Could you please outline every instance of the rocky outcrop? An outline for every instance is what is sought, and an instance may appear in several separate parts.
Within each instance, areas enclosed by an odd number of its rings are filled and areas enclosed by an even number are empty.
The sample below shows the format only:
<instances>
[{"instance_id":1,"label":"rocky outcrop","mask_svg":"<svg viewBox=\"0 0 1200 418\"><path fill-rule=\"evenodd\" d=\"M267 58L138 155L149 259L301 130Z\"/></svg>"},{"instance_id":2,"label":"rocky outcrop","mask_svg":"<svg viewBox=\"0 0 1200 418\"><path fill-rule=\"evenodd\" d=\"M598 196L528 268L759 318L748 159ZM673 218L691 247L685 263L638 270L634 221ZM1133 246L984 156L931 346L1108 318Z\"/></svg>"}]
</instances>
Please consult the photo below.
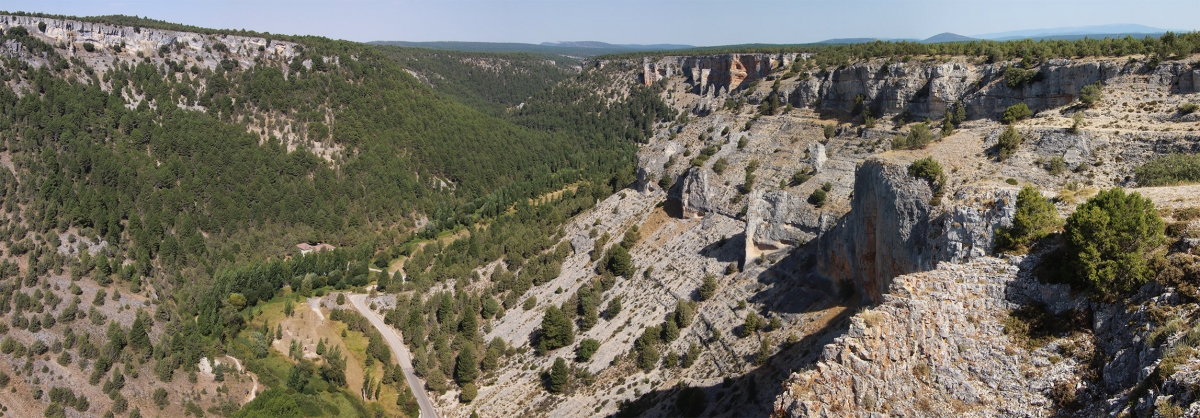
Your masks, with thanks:
<instances>
[{"instance_id":1,"label":"rocky outcrop","mask_svg":"<svg viewBox=\"0 0 1200 418\"><path fill-rule=\"evenodd\" d=\"M1003 75L1008 63L977 65L960 62L938 64L869 62L843 67L799 82L789 96L792 103L798 106L816 106L821 109L850 112L855 109L857 97L862 96L865 104L876 115L893 115L907 111L912 119L941 118L957 100L964 104L969 117L997 117L1009 106L1023 102L1035 111L1067 105L1076 100L1081 89L1087 85L1146 70L1139 66L1116 60L1079 61L1067 60L1050 60L1036 69L1037 75L1029 82L1015 88L1009 87ZM1187 63L1170 62L1151 69L1147 82L1152 87L1167 87L1175 93L1200 92L1200 70L1193 69Z\"/></svg>"},{"instance_id":2,"label":"rocky outcrop","mask_svg":"<svg viewBox=\"0 0 1200 418\"><path fill-rule=\"evenodd\" d=\"M729 54L705 56L674 56L664 57L654 61L647 59L643 60L641 80L647 86L659 80L678 74L683 75L693 85L694 93L700 95L716 95L741 87L746 83L766 77L775 69L790 65L801 54L788 53L784 54Z\"/></svg>"},{"instance_id":3,"label":"rocky outcrop","mask_svg":"<svg viewBox=\"0 0 1200 418\"><path fill-rule=\"evenodd\" d=\"M795 374L784 384L784 393L776 400L776 415L793 417L872 416L951 416L969 412L968 416L1040 416L1051 404L1048 391L1059 377L1076 365L1072 359L1051 365L1042 358L1048 368L1031 371L1018 359L1028 358L1030 354L1012 345L1001 320L1016 305L1008 299L1020 271L1014 262L985 257L966 265L946 264L933 271L897 277L883 304L856 315L846 333L825 348L821 358L811 370ZM1026 286L1040 286L1035 280L1027 279Z\"/></svg>"},{"instance_id":4,"label":"rocky outcrop","mask_svg":"<svg viewBox=\"0 0 1200 418\"><path fill-rule=\"evenodd\" d=\"M112 49L116 47L131 54L140 53L147 56L156 55L160 47L177 45L191 52L200 63L214 69L222 55L239 60L241 66L252 66L256 57L288 60L300 54L297 44L254 37L231 35L213 35L79 21L28 16L0 15L0 30L18 26L26 27L30 34L74 46L68 50L74 54L84 53L83 43L91 43L98 49ZM218 51L215 59L212 50L220 42L226 51ZM39 30L39 24L45 24L45 31Z\"/></svg>"},{"instance_id":5,"label":"rocky outcrop","mask_svg":"<svg viewBox=\"0 0 1200 418\"><path fill-rule=\"evenodd\" d=\"M1049 284L1036 279L1030 270L1039 263L1036 256L1003 258L981 257L963 264L944 263L935 270L896 277L882 303L855 315L846 333L824 348L819 360L806 371L790 375L775 403L776 416L800 417L851 416L1051 416L1167 416L1161 406L1178 405L1190 413L1174 416L1194 416L1200 409L1194 389L1200 382L1200 362L1193 360L1196 329L1186 318L1197 309L1175 290L1152 282L1128 299L1117 303L1096 302L1062 284ZM1041 328L1036 341L1023 327ZM1033 313L1041 320L1012 314L1019 310Z\"/></svg>"},{"instance_id":6,"label":"rocky outcrop","mask_svg":"<svg viewBox=\"0 0 1200 418\"><path fill-rule=\"evenodd\" d=\"M933 269L941 261L960 262L991 253L994 228L1009 224L1015 207L1015 192L966 189L954 194L954 200L944 200L940 206L930 206L933 191L926 181L909 176L904 166L878 159L864 161L857 171L850 211L831 229L819 238L818 274L834 280L851 280L865 300L880 303L893 278L900 275Z\"/></svg>"},{"instance_id":7,"label":"rocky outcrop","mask_svg":"<svg viewBox=\"0 0 1200 418\"><path fill-rule=\"evenodd\" d=\"M711 171L701 167L693 167L684 174L680 188L680 195L679 199L683 209L683 216L687 218L702 217L709 213L717 212L717 205L715 201L715 189L716 185L710 184L710 177Z\"/></svg>"},{"instance_id":8,"label":"rocky outcrop","mask_svg":"<svg viewBox=\"0 0 1200 418\"><path fill-rule=\"evenodd\" d=\"M804 198L779 190L765 191L757 190L751 193L747 208L745 236L746 240L745 262L747 263L763 254L806 243L817 236L820 224L817 211L811 210Z\"/></svg>"},{"instance_id":9,"label":"rocky outcrop","mask_svg":"<svg viewBox=\"0 0 1200 418\"><path fill-rule=\"evenodd\" d=\"M827 159L825 146L819 142L814 141L809 144L808 148L810 164L814 171L819 173L822 169Z\"/></svg>"},{"instance_id":10,"label":"rocky outcrop","mask_svg":"<svg viewBox=\"0 0 1200 418\"><path fill-rule=\"evenodd\" d=\"M933 242L934 259L939 262L943 261L961 263L992 254L996 229L1011 226L1018 191L1014 189L996 189L972 187L956 191L950 200L944 200L947 204L946 210L933 221L937 235Z\"/></svg>"},{"instance_id":11,"label":"rocky outcrop","mask_svg":"<svg viewBox=\"0 0 1200 418\"><path fill-rule=\"evenodd\" d=\"M908 176L903 167L875 159L864 162L857 170L851 211L830 231L822 236L819 243L818 273L836 280L851 280L864 297L876 302L882 301L882 295L888 288L893 277L904 274L932 269L935 265L930 239L933 234L930 221L934 208L928 204L934 193L926 182Z\"/></svg>"}]
</instances>

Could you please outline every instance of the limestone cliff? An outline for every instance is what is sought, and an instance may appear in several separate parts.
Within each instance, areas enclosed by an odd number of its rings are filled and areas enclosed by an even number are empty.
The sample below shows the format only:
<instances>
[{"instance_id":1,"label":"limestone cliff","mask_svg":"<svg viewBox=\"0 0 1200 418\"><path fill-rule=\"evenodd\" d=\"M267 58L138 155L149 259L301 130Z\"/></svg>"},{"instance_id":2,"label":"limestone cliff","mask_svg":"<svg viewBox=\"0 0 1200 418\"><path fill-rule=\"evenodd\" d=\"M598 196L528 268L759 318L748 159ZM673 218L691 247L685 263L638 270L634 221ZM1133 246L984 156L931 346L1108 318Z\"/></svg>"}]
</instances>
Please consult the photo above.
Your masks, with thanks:
<instances>
[{"instance_id":1,"label":"limestone cliff","mask_svg":"<svg viewBox=\"0 0 1200 418\"><path fill-rule=\"evenodd\" d=\"M929 270L942 261L960 262L991 253L994 228L1010 224L1015 204L1015 192L1010 190L966 189L954 194L954 199L943 202L941 206L932 206L933 191L926 181L909 176L903 165L881 159L869 159L859 167L855 180L851 211L819 238L818 273L831 279L852 281L863 297L878 304L895 276Z\"/></svg>"},{"instance_id":2,"label":"limestone cliff","mask_svg":"<svg viewBox=\"0 0 1200 418\"><path fill-rule=\"evenodd\" d=\"M1075 60L1051 60L1034 69L1037 73L1031 81L1014 88L1009 86L1004 78L1004 71L1010 63L977 65L964 62L953 62L940 64L868 62L837 69L800 81L790 93L789 99L795 106L815 106L823 110L831 110L850 113L854 108L856 96L863 96L864 104L877 115L892 115L907 112L911 119L941 118L955 101L961 101L971 118L993 118L1001 114L1009 106L1023 102L1035 111L1068 105L1077 99L1080 89L1095 82L1107 83L1110 79L1140 73L1148 73L1147 83L1168 88L1178 93L1200 92L1200 69L1195 69L1185 63L1165 63L1151 69L1114 60L1079 61Z\"/></svg>"},{"instance_id":3,"label":"limestone cliff","mask_svg":"<svg viewBox=\"0 0 1200 418\"><path fill-rule=\"evenodd\" d=\"M1036 111L1069 105L1076 100L1082 87L1096 82L1107 83L1116 78L1140 75L1153 88L1164 88L1176 94L1200 92L1200 69L1183 62L1167 62L1151 67L1115 59L1081 60L1056 59L1047 61L1030 70L1037 72L1030 81L1018 86L1009 86L1004 77L1006 67L1018 64L1009 62L982 64L960 59L947 62L896 62L878 59L827 70L804 72L800 77L788 79L770 73L789 65L804 54L731 54L714 56L676 56L660 58L656 61L644 60L640 78L647 84L676 75L684 76L696 95L720 98L754 80L769 78L780 81L779 92L785 101L795 106L847 113L854 111L861 95L864 107L877 116L907 113L911 121L925 118L940 119L957 102L962 102L970 118L996 118L1009 106L1023 102ZM702 115L723 102L705 102L694 111ZM762 91L748 96L750 104L757 104L766 96Z\"/></svg>"},{"instance_id":4,"label":"limestone cliff","mask_svg":"<svg viewBox=\"0 0 1200 418\"><path fill-rule=\"evenodd\" d=\"M795 59L803 54L789 53L779 54L730 54L699 56L671 56L652 61L648 59L644 60L641 78L644 85L650 85L659 80L676 75L684 75L694 87L694 93L700 95L719 95L732 89L740 88L746 83L764 78L774 70L783 67L790 66Z\"/></svg>"}]
</instances>

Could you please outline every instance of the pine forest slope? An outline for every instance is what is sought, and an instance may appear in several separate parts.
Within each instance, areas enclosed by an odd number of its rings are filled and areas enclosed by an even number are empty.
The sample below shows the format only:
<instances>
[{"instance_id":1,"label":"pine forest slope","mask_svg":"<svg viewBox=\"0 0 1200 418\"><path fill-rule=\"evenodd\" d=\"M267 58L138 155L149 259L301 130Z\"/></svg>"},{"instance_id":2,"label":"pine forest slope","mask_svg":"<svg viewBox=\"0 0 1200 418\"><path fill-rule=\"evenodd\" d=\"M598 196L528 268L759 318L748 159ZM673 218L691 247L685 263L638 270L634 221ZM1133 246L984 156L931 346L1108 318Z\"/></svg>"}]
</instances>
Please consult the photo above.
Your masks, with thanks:
<instances>
[{"instance_id":1,"label":"pine forest slope","mask_svg":"<svg viewBox=\"0 0 1200 418\"><path fill-rule=\"evenodd\" d=\"M564 219L633 180L634 147L624 128L580 136L569 130L537 130L476 110L426 86L373 46L318 38L262 35L240 31L212 31L129 17L73 18L0 14L0 81L0 153L4 214L0 227L5 243L0 304L14 329L5 346L34 347L86 332L93 342L69 354L56 345L59 364L20 381L25 390L49 389L38 382L62 379L94 402L108 394L113 404L91 405L53 391L54 408L75 406L79 411L153 407L148 392L125 393L99 384L117 362L125 369L112 375L137 391L153 391L155 382L168 382L167 400L198 387L177 380L204 370L202 357L237 355L267 388L252 410L272 411L281 392L311 385L283 385L290 375L330 390L300 400L297 408L371 409L370 402L354 401L339 371L348 366L335 356L311 363L293 362L266 348L276 334L288 287L308 294L363 285L368 281L368 263L410 251L405 244L481 223L488 228L481 256L533 257ZM240 401L192 397L177 408L238 408ZM339 249L307 257L296 254L296 243L330 242ZM572 193L534 208L528 200L573 184ZM79 306L83 298L95 299L90 312ZM104 307L107 294L121 304ZM363 353L348 352L348 358L362 360ZM504 94L483 93L484 101ZM37 311L32 322L22 312ZM31 351L16 347L17 357ZM91 318L83 327L75 318Z\"/></svg>"}]
</instances>

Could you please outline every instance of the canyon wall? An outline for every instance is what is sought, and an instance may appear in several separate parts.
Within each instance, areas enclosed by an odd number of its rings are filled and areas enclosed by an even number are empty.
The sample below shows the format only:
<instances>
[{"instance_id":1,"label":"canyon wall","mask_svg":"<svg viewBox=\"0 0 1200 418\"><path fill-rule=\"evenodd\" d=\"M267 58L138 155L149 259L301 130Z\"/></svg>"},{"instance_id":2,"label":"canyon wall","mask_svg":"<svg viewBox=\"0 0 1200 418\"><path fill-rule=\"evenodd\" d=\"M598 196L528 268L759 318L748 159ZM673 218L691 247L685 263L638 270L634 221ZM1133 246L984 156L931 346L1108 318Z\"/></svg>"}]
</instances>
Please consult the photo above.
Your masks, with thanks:
<instances>
[{"instance_id":1,"label":"canyon wall","mask_svg":"<svg viewBox=\"0 0 1200 418\"><path fill-rule=\"evenodd\" d=\"M693 86L693 93L700 95L719 95L733 89L737 89L750 82L764 78L771 74L774 70L790 66L795 59L803 54L791 53L782 54L728 54L701 56L676 56L664 57L656 60L644 59L641 80L646 85L650 85L659 80L676 75L684 76Z\"/></svg>"},{"instance_id":2,"label":"canyon wall","mask_svg":"<svg viewBox=\"0 0 1200 418\"><path fill-rule=\"evenodd\" d=\"M818 238L817 273L834 281L851 281L863 299L875 303L881 302L894 277L934 269L939 262L947 261L959 263L991 254L995 228L1009 226L1015 210L1016 189L964 188L943 199L939 206L929 204L935 193L926 181L908 176L906 166L881 159L869 159L860 166L855 179L851 210L832 227Z\"/></svg>"},{"instance_id":3,"label":"canyon wall","mask_svg":"<svg viewBox=\"0 0 1200 418\"><path fill-rule=\"evenodd\" d=\"M1121 76L1140 75L1153 88L1162 88L1175 93L1200 93L1200 69L1185 62L1165 62L1152 67L1119 59L1068 60L1062 59L1049 60L1032 69L1036 74L1031 80L1018 86L1009 86L1004 77L1005 69L1014 63L976 64L962 58L946 62L891 62L878 59L827 70L813 71L795 78L785 79L771 73L786 68L802 54L732 54L718 56L668 57L643 63L642 81L648 85L660 79L677 75L685 77L696 95L719 97L759 79L776 79L780 80L779 93L784 101L798 107L810 107L823 111L850 113L856 111L858 98L862 96L862 106L877 116L897 115L907 112L910 120L939 119L958 101L964 105L969 118L997 118L1009 106L1023 102L1035 111L1068 105L1075 101L1083 87L1097 82L1104 83ZM747 94L750 104L756 104L766 96L762 91Z\"/></svg>"}]
</instances>

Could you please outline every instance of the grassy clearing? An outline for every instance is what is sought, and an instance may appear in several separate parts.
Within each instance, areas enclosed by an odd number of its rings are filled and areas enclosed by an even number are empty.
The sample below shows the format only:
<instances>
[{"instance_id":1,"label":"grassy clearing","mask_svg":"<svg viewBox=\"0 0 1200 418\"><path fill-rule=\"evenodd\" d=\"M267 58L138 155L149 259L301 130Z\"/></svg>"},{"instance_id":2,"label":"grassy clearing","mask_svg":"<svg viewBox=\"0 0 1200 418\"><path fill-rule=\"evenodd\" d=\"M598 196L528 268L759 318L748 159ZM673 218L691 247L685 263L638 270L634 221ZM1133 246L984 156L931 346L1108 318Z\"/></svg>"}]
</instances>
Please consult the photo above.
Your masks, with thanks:
<instances>
[{"instance_id":1,"label":"grassy clearing","mask_svg":"<svg viewBox=\"0 0 1200 418\"><path fill-rule=\"evenodd\" d=\"M354 417L373 416L373 411L382 411L384 416L395 417L407 416L396 402L399 396L396 385L383 385L378 401L364 402L359 394L364 382L367 339L361 332L348 330L346 323L330 320L319 321L302 299L293 299L295 313L290 318L283 313L287 298L297 297L285 289L283 294L257 305L248 312L247 326L231 344L230 353L242 359L247 369L257 374L262 390L274 390L287 391L286 381L295 362L285 354L278 351L278 342L274 343L265 358L254 358L251 348L251 333L261 330L265 320L272 332L279 326L305 335L308 339L325 338L329 347L340 346L347 359L346 377L348 386L332 392L324 391L308 394L289 392L286 396L295 399L306 416ZM378 379L383 375L383 365L376 363L370 367L372 376ZM285 330L283 341L302 337Z\"/></svg>"}]
</instances>

